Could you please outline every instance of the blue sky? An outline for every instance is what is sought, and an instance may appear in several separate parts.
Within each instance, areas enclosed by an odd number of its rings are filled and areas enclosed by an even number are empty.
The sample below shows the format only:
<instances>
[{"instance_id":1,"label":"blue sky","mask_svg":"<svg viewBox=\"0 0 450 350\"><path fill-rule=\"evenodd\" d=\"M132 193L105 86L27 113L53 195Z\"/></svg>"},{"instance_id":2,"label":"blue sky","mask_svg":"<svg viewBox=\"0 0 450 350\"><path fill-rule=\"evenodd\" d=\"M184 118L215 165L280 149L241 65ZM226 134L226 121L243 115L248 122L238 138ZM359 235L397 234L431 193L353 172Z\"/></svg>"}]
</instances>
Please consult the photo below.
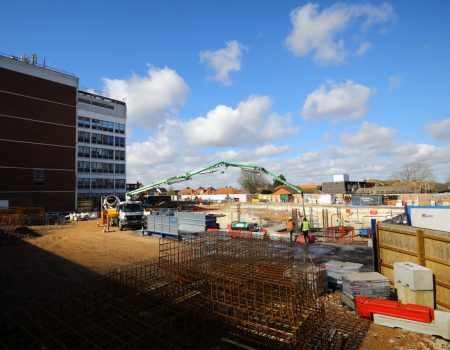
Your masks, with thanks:
<instances>
[{"instance_id":1,"label":"blue sky","mask_svg":"<svg viewBox=\"0 0 450 350\"><path fill-rule=\"evenodd\" d=\"M128 102L127 170L128 181L140 180L146 184L221 160L257 164L284 175L295 183L330 181L333 174L348 173L353 180L368 178L388 179L406 163L417 162L432 168L435 180L444 181L450 177L450 26L448 19L450 4L446 1L341 2L319 1L180 1L35 1L7 2L3 4L0 19L4 29L0 33L0 51L8 54L37 53L40 62L44 57L50 66L76 74L82 87L97 90ZM186 186L236 184L238 172L228 171L224 174L200 177Z\"/></svg>"}]
</instances>

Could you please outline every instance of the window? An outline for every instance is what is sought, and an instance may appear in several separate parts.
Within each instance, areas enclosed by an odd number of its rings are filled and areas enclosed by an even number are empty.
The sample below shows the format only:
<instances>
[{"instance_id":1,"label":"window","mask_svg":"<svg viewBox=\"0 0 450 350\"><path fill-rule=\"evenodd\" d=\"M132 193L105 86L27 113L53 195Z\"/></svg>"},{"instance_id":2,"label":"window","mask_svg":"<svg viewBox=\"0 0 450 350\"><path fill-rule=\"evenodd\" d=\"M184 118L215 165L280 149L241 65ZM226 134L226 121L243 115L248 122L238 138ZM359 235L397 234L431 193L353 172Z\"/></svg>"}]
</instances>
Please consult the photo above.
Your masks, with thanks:
<instances>
[{"instance_id":1,"label":"window","mask_svg":"<svg viewBox=\"0 0 450 350\"><path fill-rule=\"evenodd\" d=\"M125 164L115 164L115 173L118 174L124 174L125 172Z\"/></svg>"},{"instance_id":2,"label":"window","mask_svg":"<svg viewBox=\"0 0 450 350\"><path fill-rule=\"evenodd\" d=\"M78 125L79 127L90 128L90 118L79 116L78 117Z\"/></svg>"},{"instance_id":3,"label":"window","mask_svg":"<svg viewBox=\"0 0 450 350\"><path fill-rule=\"evenodd\" d=\"M115 146L121 147L125 147L125 138L121 137L115 137Z\"/></svg>"},{"instance_id":4,"label":"window","mask_svg":"<svg viewBox=\"0 0 450 350\"><path fill-rule=\"evenodd\" d=\"M88 132L82 131L78 131L78 141L81 142L85 142L89 143L90 141L90 133Z\"/></svg>"},{"instance_id":5,"label":"window","mask_svg":"<svg viewBox=\"0 0 450 350\"><path fill-rule=\"evenodd\" d=\"M110 163L92 162L91 165L91 172L96 173L114 173L114 164Z\"/></svg>"},{"instance_id":6,"label":"window","mask_svg":"<svg viewBox=\"0 0 450 350\"><path fill-rule=\"evenodd\" d=\"M125 160L125 151L116 150L115 153L115 160Z\"/></svg>"},{"instance_id":7,"label":"window","mask_svg":"<svg viewBox=\"0 0 450 350\"><path fill-rule=\"evenodd\" d=\"M100 148L93 147L92 149L92 153L91 154L92 158L109 159L113 159L114 157L114 150L112 150Z\"/></svg>"},{"instance_id":8,"label":"window","mask_svg":"<svg viewBox=\"0 0 450 350\"><path fill-rule=\"evenodd\" d=\"M34 169L34 184L37 185L42 185L44 184L45 176L45 170L43 169Z\"/></svg>"},{"instance_id":9,"label":"window","mask_svg":"<svg viewBox=\"0 0 450 350\"><path fill-rule=\"evenodd\" d=\"M124 124L120 124L116 123L114 124L115 128L115 132L118 133L124 134L125 132L125 126Z\"/></svg>"},{"instance_id":10,"label":"window","mask_svg":"<svg viewBox=\"0 0 450 350\"><path fill-rule=\"evenodd\" d=\"M78 161L78 172L89 173L90 171L90 162L84 161Z\"/></svg>"},{"instance_id":11,"label":"window","mask_svg":"<svg viewBox=\"0 0 450 350\"><path fill-rule=\"evenodd\" d=\"M84 146L78 146L78 156L80 157L84 157L89 158L90 156L90 147Z\"/></svg>"},{"instance_id":12,"label":"window","mask_svg":"<svg viewBox=\"0 0 450 350\"><path fill-rule=\"evenodd\" d=\"M110 145L114 145L114 136L106 136L107 141L106 141L107 143L105 144Z\"/></svg>"},{"instance_id":13,"label":"window","mask_svg":"<svg viewBox=\"0 0 450 350\"><path fill-rule=\"evenodd\" d=\"M102 179L97 178L95 179L91 179L91 188L94 189L114 189L114 179Z\"/></svg>"},{"instance_id":14,"label":"window","mask_svg":"<svg viewBox=\"0 0 450 350\"><path fill-rule=\"evenodd\" d=\"M90 189L90 179L88 178L78 178L77 182L79 190L80 189Z\"/></svg>"},{"instance_id":15,"label":"window","mask_svg":"<svg viewBox=\"0 0 450 350\"><path fill-rule=\"evenodd\" d=\"M115 189L117 189L124 190L125 188L125 179L116 179L115 182Z\"/></svg>"},{"instance_id":16,"label":"window","mask_svg":"<svg viewBox=\"0 0 450 350\"><path fill-rule=\"evenodd\" d=\"M95 144L109 145L112 146L114 145L114 136L103 135L101 134L92 133L91 138L91 142Z\"/></svg>"},{"instance_id":17,"label":"window","mask_svg":"<svg viewBox=\"0 0 450 350\"><path fill-rule=\"evenodd\" d=\"M94 119L92 119L92 129L100 130L101 129L100 126L100 120Z\"/></svg>"}]
</instances>

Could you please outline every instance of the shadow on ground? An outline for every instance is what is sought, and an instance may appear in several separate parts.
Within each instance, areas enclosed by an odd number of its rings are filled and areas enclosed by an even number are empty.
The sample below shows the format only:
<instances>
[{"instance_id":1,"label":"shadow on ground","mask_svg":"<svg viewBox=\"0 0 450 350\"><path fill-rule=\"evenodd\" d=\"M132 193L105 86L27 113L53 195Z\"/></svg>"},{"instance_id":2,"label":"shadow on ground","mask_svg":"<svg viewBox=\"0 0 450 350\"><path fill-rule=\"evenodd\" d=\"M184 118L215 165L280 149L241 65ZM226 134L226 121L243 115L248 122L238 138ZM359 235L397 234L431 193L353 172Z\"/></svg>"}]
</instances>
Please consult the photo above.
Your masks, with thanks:
<instances>
[{"instance_id":1,"label":"shadow on ground","mask_svg":"<svg viewBox=\"0 0 450 350\"><path fill-rule=\"evenodd\" d=\"M314 264L321 265L330 260L334 260L358 263L364 264L362 271L373 271L373 248L364 245L348 244L324 243L314 243L307 246L303 245L297 245L295 255L296 259L306 259L308 261L312 260Z\"/></svg>"}]
</instances>

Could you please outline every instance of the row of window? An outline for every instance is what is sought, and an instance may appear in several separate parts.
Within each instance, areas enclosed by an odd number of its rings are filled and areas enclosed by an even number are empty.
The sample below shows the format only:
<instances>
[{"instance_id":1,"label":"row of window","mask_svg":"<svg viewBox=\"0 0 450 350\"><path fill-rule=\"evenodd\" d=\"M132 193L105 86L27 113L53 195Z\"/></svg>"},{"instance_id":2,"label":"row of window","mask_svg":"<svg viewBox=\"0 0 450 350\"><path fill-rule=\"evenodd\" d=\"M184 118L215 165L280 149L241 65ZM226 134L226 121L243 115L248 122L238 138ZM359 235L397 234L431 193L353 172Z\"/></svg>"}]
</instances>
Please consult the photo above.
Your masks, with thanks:
<instances>
[{"instance_id":1,"label":"row of window","mask_svg":"<svg viewBox=\"0 0 450 350\"><path fill-rule=\"evenodd\" d=\"M114 174L112 173L121 174L125 174L125 164L118 164L108 163L94 162L82 161L78 161L77 167L78 171L78 172L85 173L109 173Z\"/></svg>"},{"instance_id":2,"label":"row of window","mask_svg":"<svg viewBox=\"0 0 450 350\"><path fill-rule=\"evenodd\" d=\"M86 178L78 178L77 180L77 184L79 189L121 189L121 190L125 189L125 179L106 179L96 178L92 179Z\"/></svg>"},{"instance_id":3,"label":"row of window","mask_svg":"<svg viewBox=\"0 0 450 350\"><path fill-rule=\"evenodd\" d=\"M97 144L114 146L121 147L125 147L125 139L124 137L120 137L100 134L95 133L91 133L83 131L78 131L78 142L81 142Z\"/></svg>"},{"instance_id":4,"label":"row of window","mask_svg":"<svg viewBox=\"0 0 450 350\"><path fill-rule=\"evenodd\" d=\"M92 119L85 117L79 116L78 119L78 126L80 127L87 128L91 128L97 130L101 130L110 132L114 132L124 134L125 132L125 124L115 123L96 119Z\"/></svg>"},{"instance_id":5,"label":"row of window","mask_svg":"<svg viewBox=\"0 0 450 350\"><path fill-rule=\"evenodd\" d=\"M102 159L106 159L125 160L125 151L100 148L94 147L82 146L78 146L78 156L80 157L89 158L89 157Z\"/></svg>"}]
</instances>

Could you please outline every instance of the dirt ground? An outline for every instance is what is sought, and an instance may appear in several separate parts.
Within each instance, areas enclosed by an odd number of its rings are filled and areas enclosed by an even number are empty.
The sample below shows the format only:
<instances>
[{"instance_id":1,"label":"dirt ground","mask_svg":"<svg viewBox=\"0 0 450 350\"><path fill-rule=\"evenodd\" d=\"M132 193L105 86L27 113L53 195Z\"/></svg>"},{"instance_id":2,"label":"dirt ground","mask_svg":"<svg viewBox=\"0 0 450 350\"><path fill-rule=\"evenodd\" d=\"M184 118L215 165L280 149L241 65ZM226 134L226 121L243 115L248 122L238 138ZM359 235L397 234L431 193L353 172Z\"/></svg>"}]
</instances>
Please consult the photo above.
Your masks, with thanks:
<instances>
[{"instance_id":1,"label":"dirt ground","mask_svg":"<svg viewBox=\"0 0 450 350\"><path fill-rule=\"evenodd\" d=\"M132 231L118 231L115 227L113 232L105 233L96 225L96 221L81 221L59 226L51 226L31 227L24 232L25 239L3 242L0 246L0 296L4 301L13 300L15 296L45 292L63 285L76 287L83 283L93 282L111 269L131 263L158 256L159 237L140 236ZM388 349L416 350L420 349L439 350L449 349L449 343L439 338L417 334L399 329L392 329L376 325L372 323L364 339L361 349L375 350ZM370 250L366 247L354 247L318 244L311 248L310 253L316 262L320 263L327 259L361 262L371 265ZM357 317L356 313L348 310L340 304L340 294L338 292L327 295L326 307L344 317Z\"/></svg>"}]
</instances>

